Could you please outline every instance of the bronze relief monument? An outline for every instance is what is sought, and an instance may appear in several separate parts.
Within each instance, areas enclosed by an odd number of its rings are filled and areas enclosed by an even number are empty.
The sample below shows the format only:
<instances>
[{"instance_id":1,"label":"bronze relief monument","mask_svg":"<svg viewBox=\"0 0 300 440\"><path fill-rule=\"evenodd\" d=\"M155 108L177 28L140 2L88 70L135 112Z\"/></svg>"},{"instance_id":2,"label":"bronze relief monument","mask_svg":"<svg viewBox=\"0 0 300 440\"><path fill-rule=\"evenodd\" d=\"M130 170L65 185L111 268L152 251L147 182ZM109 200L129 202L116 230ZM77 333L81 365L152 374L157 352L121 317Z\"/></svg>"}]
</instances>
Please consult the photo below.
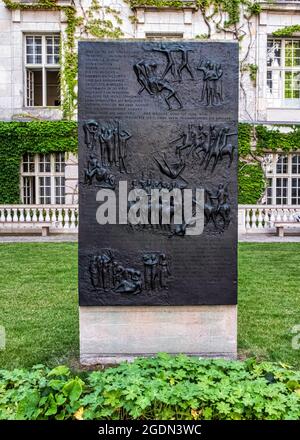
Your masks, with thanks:
<instances>
[{"instance_id":1,"label":"bronze relief monument","mask_svg":"<svg viewBox=\"0 0 300 440\"><path fill-rule=\"evenodd\" d=\"M174 320L181 313L192 313L183 317L195 325L206 310L205 320L211 313L218 313L224 326L227 318L234 319L237 290L237 153L238 85L238 46L234 43L184 41L162 42L107 41L107 42L79 42L79 172L80 194L79 249L79 294L82 317L82 358L143 354L164 350L164 341L148 348L146 341L155 326L165 325L163 311L174 312ZM154 209L152 197L155 191L176 191L184 196L186 190L191 190L193 195L197 188L203 190L203 232L198 235L189 234L193 223L186 219L176 223L175 201L171 201L167 211L159 198L156 202L160 215L167 214L171 220L169 224L159 220L154 224L151 213ZM90 335L86 324L86 313L107 336L111 335L112 329L111 313L117 313L121 322L132 319L128 335L137 326L135 310L140 312L140 316L151 316L143 351L138 347L128 348L123 352L112 335L115 345L104 342L99 335ZM131 194L143 194L146 201L146 222L138 224L119 222L121 205L129 211L133 204L132 200L120 201L128 196L120 188L123 183ZM116 200L116 223L99 224L97 213L100 204L99 190ZM230 354L234 352L234 324L230 331ZM208 352L198 344L198 348L187 348L186 352L197 353ZM205 331L206 322L199 321L199 329ZM93 352L88 337L98 347ZM212 353L221 352L219 348L210 347ZM114 333L120 331L114 320ZM172 347L171 352L182 351L179 345L177 350ZM216 327L216 334L225 330Z\"/></svg>"}]
</instances>

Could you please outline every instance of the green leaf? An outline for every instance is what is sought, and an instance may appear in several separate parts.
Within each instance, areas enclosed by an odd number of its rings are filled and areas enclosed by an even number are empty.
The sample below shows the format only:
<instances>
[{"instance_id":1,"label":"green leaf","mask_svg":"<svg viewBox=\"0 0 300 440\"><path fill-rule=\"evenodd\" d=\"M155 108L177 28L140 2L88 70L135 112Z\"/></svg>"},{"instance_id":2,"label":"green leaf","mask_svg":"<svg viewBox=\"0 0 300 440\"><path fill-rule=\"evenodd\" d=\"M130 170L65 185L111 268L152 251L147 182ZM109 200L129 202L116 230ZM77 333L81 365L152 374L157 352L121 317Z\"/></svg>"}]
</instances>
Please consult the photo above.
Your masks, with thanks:
<instances>
[{"instance_id":1,"label":"green leaf","mask_svg":"<svg viewBox=\"0 0 300 440\"><path fill-rule=\"evenodd\" d=\"M57 394L55 397L57 405L59 406L64 404L66 401L66 397L61 394Z\"/></svg>"},{"instance_id":2,"label":"green leaf","mask_svg":"<svg viewBox=\"0 0 300 440\"><path fill-rule=\"evenodd\" d=\"M48 409L45 414L46 416L50 416L56 414L57 412L57 405L54 397L52 393L48 396L47 402L48 404Z\"/></svg>"},{"instance_id":3,"label":"green leaf","mask_svg":"<svg viewBox=\"0 0 300 440\"><path fill-rule=\"evenodd\" d=\"M55 419L58 420L64 420L65 418L65 411L63 411L58 414L56 414Z\"/></svg>"},{"instance_id":4,"label":"green leaf","mask_svg":"<svg viewBox=\"0 0 300 440\"><path fill-rule=\"evenodd\" d=\"M48 384L52 389L57 390L61 390L65 383L63 380L59 379L52 379L54 380L50 380Z\"/></svg>"},{"instance_id":5,"label":"green leaf","mask_svg":"<svg viewBox=\"0 0 300 440\"><path fill-rule=\"evenodd\" d=\"M36 364L38 365L34 365L32 368L32 370L41 370L45 369L45 366L42 364Z\"/></svg>"},{"instance_id":6,"label":"green leaf","mask_svg":"<svg viewBox=\"0 0 300 440\"><path fill-rule=\"evenodd\" d=\"M76 378L66 383L62 389L63 394L68 397L71 403L72 403L79 399L80 395L81 397L82 389L83 381L82 381L78 378Z\"/></svg>"},{"instance_id":7,"label":"green leaf","mask_svg":"<svg viewBox=\"0 0 300 440\"><path fill-rule=\"evenodd\" d=\"M289 380L286 385L287 385L288 388L292 391L293 391L300 388L300 383L297 381L293 380Z\"/></svg>"},{"instance_id":8,"label":"green leaf","mask_svg":"<svg viewBox=\"0 0 300 440\"><path fill-rule=\"evenodd\" d=\"M24 398L18 403L16 415L16 419L20 420L31 419L34 413L38 408L39 401L40 397L38 390L31 390L26 393L26 394Z\"/></svg>"},{"instance_id":9,"label":"green leaf","mask_svg":"<svg viewBox=\"0 0 300 440\"><path fill-rule=\"evenodd\" d=\"M48 376L68 376L70 373L70 371L68 367L64 366L59 366L51 370L48 374Z\"/></svg>"}]
</instances>

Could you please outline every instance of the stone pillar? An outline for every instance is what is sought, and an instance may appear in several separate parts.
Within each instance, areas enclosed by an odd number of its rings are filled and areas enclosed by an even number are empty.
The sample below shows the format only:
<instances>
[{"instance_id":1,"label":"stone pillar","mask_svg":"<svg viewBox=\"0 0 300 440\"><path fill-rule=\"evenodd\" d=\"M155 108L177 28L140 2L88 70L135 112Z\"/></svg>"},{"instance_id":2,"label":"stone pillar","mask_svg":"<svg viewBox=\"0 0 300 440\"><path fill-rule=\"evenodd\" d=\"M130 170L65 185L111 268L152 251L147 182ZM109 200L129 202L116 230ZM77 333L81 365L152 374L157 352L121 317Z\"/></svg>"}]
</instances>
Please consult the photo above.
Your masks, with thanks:
<instances>
[{"instance_id":1,"label":"stone pillar","mask_svg":"<svg viewBox=\"0 0 300 440\"><path fill-rule=\"evenodd\" d=\"M0 8L0 27L1 31L0 46L0 120L9 120L11 116L12 110L12 93L13 89L12 70L12 56L11 33L11 12L5 6L1 1Z\"/></svg>"},{"instance_id":2,"label":"stone pillar","mask_svg":"<svg viewBox=\"0 0 300 440\"><path fill-rule=\"evenodd\" d=\"M65 204L78 204L78 159L76 154L70 153L66 153L65 179Z\"/></svg>"},{"instance_id":3,"label":"stone pillar","mask_svg":"<svg viewBox=\"0 0 300 440\"><path fill-rule=\"evenodd\" d=\"M239 207L238 212L238 233L240 234L244 234L246 233L245 220L245 216L246 212L245 208Z\"/></svg>"},{"instance_id":4,"label":"stone pillar","mask_svg":"<svg viewBox=\"0 0 300 440\"><path fill-rule=\"evenodd\" d=\"M267 120L267 102L266 98L267 94L267 86L266 82L267 74L266 56L267 52L267 23L268 17L267 13L262 13L259 18L258 35L257 41L258 49L258 63L259 67L257 81L258 92L257 93L257 114L256 116L258 120Z\"/></svg>"}]
</instances>

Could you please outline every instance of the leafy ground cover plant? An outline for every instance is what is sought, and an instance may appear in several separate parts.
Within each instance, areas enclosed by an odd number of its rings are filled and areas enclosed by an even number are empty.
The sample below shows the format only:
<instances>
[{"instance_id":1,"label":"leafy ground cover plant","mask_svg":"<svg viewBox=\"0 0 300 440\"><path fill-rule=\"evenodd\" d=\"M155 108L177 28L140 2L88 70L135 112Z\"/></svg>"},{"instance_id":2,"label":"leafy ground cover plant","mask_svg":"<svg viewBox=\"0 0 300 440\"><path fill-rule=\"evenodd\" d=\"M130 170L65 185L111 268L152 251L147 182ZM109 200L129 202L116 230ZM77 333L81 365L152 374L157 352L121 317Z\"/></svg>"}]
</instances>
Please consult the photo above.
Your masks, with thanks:
<instances>
[{"instance_id":1,"label":"leafy ground cover plant","mask_svg":"<svg viewBox=\"0 0 300 440\"><path fill-rule=\"evenodd\" d=\"M122 363L118 366L97 371L73 373L67 366L59 366L51 370L40 364L30 369L0 370L0 419L6 419L127 419L162 419L166 420L211 419L300 419L300 373L287 365L266 362L258 363L252 359L244 361L208 360L189 357L184 355L172 356L165 354L160 354L152 358L139 358L131 363Z\"/></svg>"}]
</instances>

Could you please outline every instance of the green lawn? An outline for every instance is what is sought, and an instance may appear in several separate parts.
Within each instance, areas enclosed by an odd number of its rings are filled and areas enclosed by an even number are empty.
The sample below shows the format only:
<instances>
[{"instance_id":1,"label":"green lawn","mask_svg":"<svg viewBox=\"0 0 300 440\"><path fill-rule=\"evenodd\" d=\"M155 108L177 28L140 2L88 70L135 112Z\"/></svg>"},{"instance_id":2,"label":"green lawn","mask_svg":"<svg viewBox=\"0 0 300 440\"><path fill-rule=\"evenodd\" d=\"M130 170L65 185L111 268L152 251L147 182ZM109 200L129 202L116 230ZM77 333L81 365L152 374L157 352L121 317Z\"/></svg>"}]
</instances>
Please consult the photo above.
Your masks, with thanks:
<instances>
[{"instance_id":1,"label":"green lawn","mask_svg":"<svg viewBox=\"0 0 300 440\"><path fill-rule=\"evenodd\" d=\"M62 244L23 243L25 244L0 244L0 297L1 301L0 324L5 326L7 339L6 350L0 351L0 368L24 367L39 363L54 364L65 362L73 364L78 355L77 263L77 245L72 243ZM299 260L300 244L294 243L262 244L244 243L239 245L239 351L241 357L254 355L260 359L274 360L291 363L300 368L300 350L293 350L291 344L292 336L291 329L300 322L300 281Z\"/></svg>"},{"instance_id":2,"label":"green lawn","mask_svg":"<svg viewBox=\"0 0 300 440\"><path fill-rule=\"evenodd\" d=\"M238 319L239 345L239 354L254 355L259 358L291 363L300 368L300 349L296 350L292 348L293 327L300 324L300 243L241 243L239 247L239 315Z\"/></svg>"},{"instance_id":3,"label":"green lawn","mask_svg":"<svg viewBox=\"0 0 300 440\"><path fill-rule=\"evenodd\" d=\"M78 318L77 295L77 245L70 243L53 244L49 243L22 243L18 244L0 244L0 295L1 299L0 322L6 328L6 350L0 353L0 368L21 366L28 366L39 363L47 363L52 364L68 360L78 353Z\"/></svg>"}]
</instances>

